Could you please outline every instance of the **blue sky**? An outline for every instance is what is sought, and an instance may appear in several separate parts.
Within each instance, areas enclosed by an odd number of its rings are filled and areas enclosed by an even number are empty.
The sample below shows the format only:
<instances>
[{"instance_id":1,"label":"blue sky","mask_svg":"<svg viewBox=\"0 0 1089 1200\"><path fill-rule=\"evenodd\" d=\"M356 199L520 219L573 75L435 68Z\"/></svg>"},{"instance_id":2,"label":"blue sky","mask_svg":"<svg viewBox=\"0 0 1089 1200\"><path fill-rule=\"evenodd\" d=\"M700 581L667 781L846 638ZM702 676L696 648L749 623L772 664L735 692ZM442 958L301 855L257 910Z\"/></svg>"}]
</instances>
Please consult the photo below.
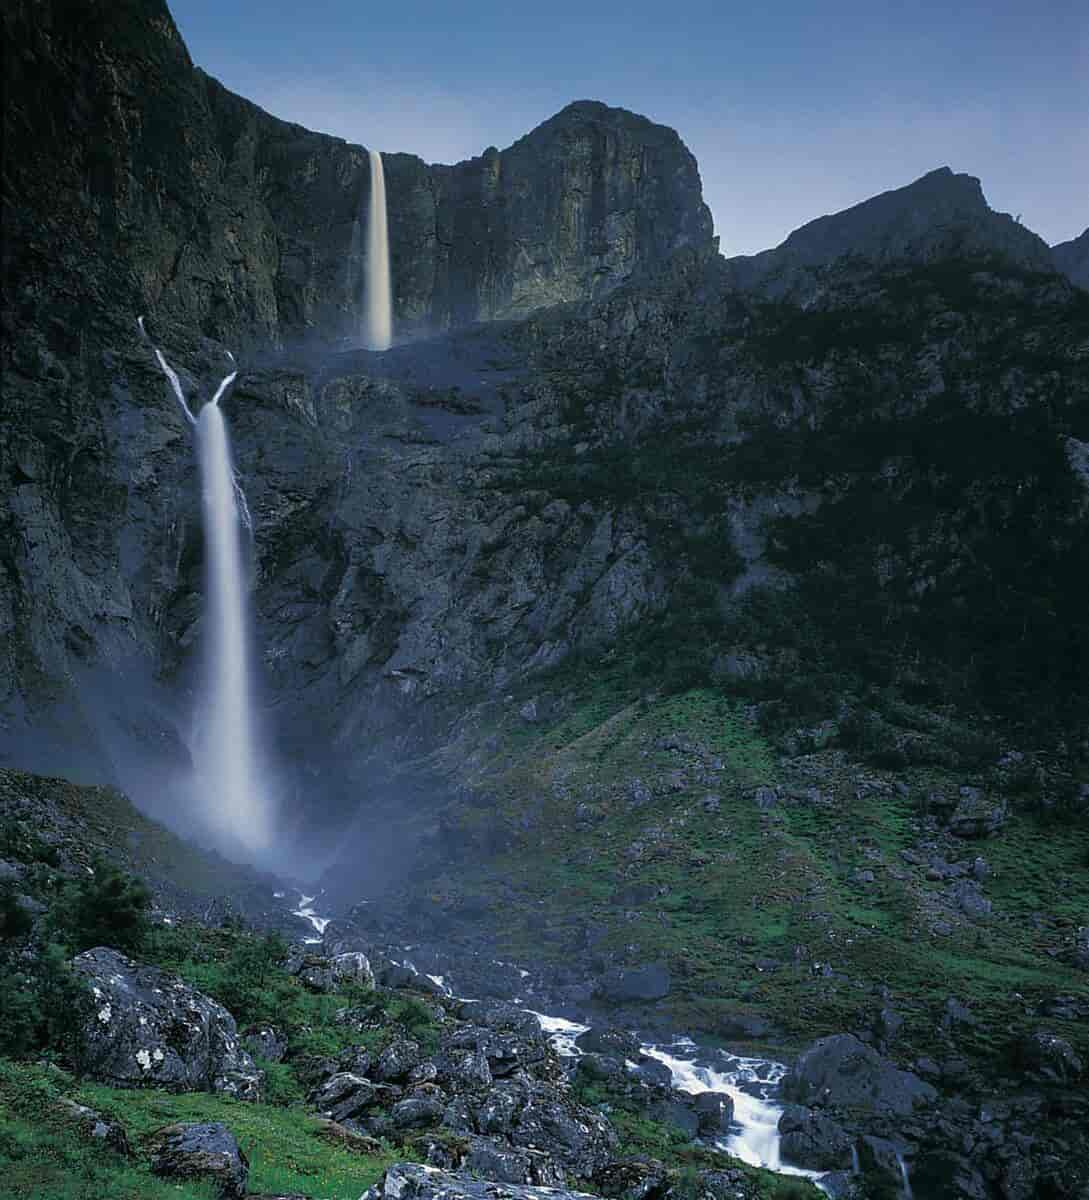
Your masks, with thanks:
<instances>
[{"instance_id":1,"label":"blue sky","mask_svg":"<svg viewBox=\"0 0 1089 1200\"><path fill-rule=\"evenodd\" d=\"M278 116L379 149L413 152L432 162L456 162L492 145L505 147L573 99L597 99L637 111L677 129L696 156L724 253L749 253L777 244L798 224L908 182L941 164L979 176L991 207L1014 214L1051 243L1073 237L1089 225L1089 0L1041 0L1034 4L997 0L771 0L748 4L691 0L652 4L639 0L552 0L547 4L470 0L428 4L420 0L262 0L167 0L195 61L212 75Z\"/></svg>"}]
</instances>

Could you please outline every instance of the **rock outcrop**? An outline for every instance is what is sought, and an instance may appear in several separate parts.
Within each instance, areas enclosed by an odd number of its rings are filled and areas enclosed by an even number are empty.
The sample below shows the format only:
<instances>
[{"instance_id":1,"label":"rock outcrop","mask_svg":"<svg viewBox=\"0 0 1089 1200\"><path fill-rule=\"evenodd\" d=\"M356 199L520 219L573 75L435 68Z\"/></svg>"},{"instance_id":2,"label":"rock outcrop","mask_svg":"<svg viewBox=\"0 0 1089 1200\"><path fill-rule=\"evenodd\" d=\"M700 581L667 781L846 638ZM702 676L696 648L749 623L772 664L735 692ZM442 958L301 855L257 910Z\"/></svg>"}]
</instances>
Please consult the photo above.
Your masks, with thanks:
<instances>
[{"instance_id":1,"label":"rock outcrop","mask_svg":"<svg viewBox=\"0 0 1089 1200\"><path fill-rule=\"evenodd\" d=\"M79 1039L80 1068L90 1076L116 1086L145 1087L218 1092L246 1100L259 1100L261 1077L250 1055L244 1050L233 1016L215 1001L160 969L139 964L112 949L99 947L80 954L73 961L74 971L86 984L94 1001L83 1019Z\"/></svg>"}]
</instances>

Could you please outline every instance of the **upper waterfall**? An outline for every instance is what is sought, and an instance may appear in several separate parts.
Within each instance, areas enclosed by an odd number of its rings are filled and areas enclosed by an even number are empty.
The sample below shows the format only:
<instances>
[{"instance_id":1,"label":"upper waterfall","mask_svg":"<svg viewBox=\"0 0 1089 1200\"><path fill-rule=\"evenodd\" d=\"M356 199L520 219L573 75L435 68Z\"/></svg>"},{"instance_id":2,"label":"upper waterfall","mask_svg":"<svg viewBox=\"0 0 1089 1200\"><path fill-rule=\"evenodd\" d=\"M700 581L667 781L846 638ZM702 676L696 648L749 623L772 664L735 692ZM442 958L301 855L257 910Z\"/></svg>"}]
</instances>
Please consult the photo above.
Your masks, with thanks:
<instances>
[{"instance_id":1,"label":"upper waterfall","mask_svg":"<svg viewBox=\"0 0 1089 1200\"><path fill-rule=\"evenodd\" d=\"M381 154L375 150L370 150L370 194L368 220L365 289L365 313L363 335L364 344L371 350L386 350L392 343L392 298L386 196L383 164Z\"/></svg>"}]
</instances>

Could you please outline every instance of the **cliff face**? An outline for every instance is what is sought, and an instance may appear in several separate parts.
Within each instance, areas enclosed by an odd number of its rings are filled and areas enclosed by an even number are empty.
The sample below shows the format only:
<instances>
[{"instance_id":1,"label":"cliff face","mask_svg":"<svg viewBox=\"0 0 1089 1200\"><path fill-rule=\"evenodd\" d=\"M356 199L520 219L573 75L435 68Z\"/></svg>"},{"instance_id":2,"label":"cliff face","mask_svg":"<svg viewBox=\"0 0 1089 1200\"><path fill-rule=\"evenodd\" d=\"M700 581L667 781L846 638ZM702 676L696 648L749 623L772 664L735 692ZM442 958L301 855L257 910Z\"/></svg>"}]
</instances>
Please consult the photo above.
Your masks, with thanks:
<instances>
[{"instance_id":1,"label":"cliff face","mask_svg":"<svg viewBox=\"0 0 1089 1200\"><path fill-rule=\"evenodd\" d=\"M119 310L154 313L235 345L314 334L324 339L359 336L369 170L364 149L273 118L195 69L163 3L39 3L23 0L5 8L5 277L23 292L61 293ZM694 159L674 132L629 113L585 101L572 105L513 146L452 167L430 167L412 155L389 153L386 164L396 313L401 332L433 330L596 295L686 244L708 245L712 230Z\"/></svg>"},{"instance_id":2,"label":"cliff face","mask_svg":"<svg viewBox=\"0 0 1089 1200\"><path fill-rule=\"evenodd\" d=\"M382 355L303 348L269 357L266 345L314 330L329 340L355 326L362 263L350 254L367 183L362 150L272 119L194 70L164 8L146 4L17 4L6 7L4 407L0 443L0 751L23 765L72 765L85 749L92 775L110 775L112 740L183 761L202 604L199 498L188 428L134 323L143 311L197 407L225 373L228 346L243 360L238 387L226 402L240 474L255 516L254 575L265 684L285 758L311 765L337 754L343 787L372 745L390 745L451 696L491 687L613 643L643 646L649 675L681 665L697 679L738 670L754 644L759 670L789 669L804 625L814 663L940 641L948 662L969 648L956 688L1039 683L1079 697L1087 425L1085 296L1056 273L1040 239L985 206L977 181L945 171L804 228L766 256L725 262L715 254L694 163L674 134L621 111L579 102L507 150L449 168L386 156L401 327L453 329ZM736 613L767 588L785 599L743 628ZM515 315L519 322L459 328L475 318ZM527 310L560 299L579 302L559 312Z\"/></svg>"}]
</instances>

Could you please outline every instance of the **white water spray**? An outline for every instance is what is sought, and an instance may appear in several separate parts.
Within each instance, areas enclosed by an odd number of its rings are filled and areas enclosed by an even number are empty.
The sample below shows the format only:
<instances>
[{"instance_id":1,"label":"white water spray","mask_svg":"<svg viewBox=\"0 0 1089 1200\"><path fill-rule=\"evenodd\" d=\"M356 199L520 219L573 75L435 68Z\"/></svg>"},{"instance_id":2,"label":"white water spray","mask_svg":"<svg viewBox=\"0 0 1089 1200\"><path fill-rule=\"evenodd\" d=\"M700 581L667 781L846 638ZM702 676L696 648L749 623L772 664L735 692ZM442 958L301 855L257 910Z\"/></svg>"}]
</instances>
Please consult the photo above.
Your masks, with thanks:
<instances>
[{"instance_id":1,"label":"white water spray","mask_svg":"<svg viewBox=\"0 0 1089 1200\"><path fill-rule=\"evenodd\" d=\"M242 528L252 529L248 506L233 469L229 437L219 402L237 377L237 369L222 379L211 401L195 417L185 400L179 379L158 348L153 352L189 422L195 426L198 462L202 486L202 503L206 553L206 617L207 691L194 753L198 794L208 826L226 841L253 853L267 848L270 834L267 807L260 788L252 720L253 707L248 650L245 575L240 539ZM138 320L141 333L147 336L142 317Z\"/></svg>"},{"instance_id":2,"label":"white water spray","mask_svg":"<svg viewBox=\"0 0 1089 1200\"><path fill-rule=\"evenodd\" d=\"M386 196L383 164L380 152L370 149L370 195L367 234L367 250L365 284L365 302L364 343L369 349L379 351L388 349L392 343L392 298Z\"/></svg>"}]
</instances>

